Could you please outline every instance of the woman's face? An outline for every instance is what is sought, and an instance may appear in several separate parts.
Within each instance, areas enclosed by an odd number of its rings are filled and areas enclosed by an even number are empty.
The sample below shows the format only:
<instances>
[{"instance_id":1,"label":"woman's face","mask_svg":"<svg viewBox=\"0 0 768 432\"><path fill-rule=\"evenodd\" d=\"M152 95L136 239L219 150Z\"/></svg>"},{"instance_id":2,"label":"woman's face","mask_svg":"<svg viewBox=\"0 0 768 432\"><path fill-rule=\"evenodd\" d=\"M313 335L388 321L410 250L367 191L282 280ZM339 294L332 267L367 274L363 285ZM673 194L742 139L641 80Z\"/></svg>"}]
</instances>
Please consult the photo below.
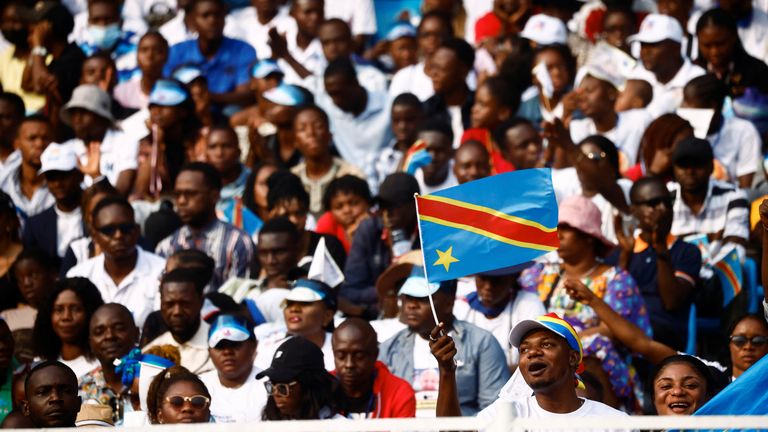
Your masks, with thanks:
<instances>
[{"instance_id":1,"label":"woman's face","mask_svg":"<svg viewBox=\"0 0 768 432\"><path fill-rule=\"evenodd\" d=\"M256 176L254 188L254 202L261 208L267 208L268 206L267 196L269 190L267 182L269 178L277 169L276 166L268 165L261 168Z\"/></svg>"},{"instance_id":2,"label":"woman's face","mask_svg":"<svg viewBox=\"0 0 768 432\"><path fill-rule=\"evenodd\" d=\"M731 361L733 368L733 375L737 377L762 358L768 353L768 330L766 330L766 324L759 322L757 318L753 317L748 317L741 320L734 328L730 336L730 341L729 346Z\"/></svg>"},{"instance_id":3,"label":"woman's face","mask_svg":"<svg viewBox=\"0 0 768 432\"><path fill-rule=\"evenodd\" d=\"M71 290L64 290L55 299L51 316L52 327L54 332L62 342L69 343L75 342L86 328L86 310L80 298Z\"/></svg>"},{"instance_id":4,"label":"woman's face","mask_svg":"<svg viewBox=\"0 0 768 432\"><path fill-rule=\"evenodd\" d=\"M55 279L50 271L37 261L33 259L24 259L17 262L14 268L14 273L20 292L27 303L31 306L38 307L40 301L45 295L48 288L51 287Z\"/></svg>"},{"instance_id":5,"label":"woman's face","mask_svg":"<svg viewBox=\"0 0 768 432\"><path fill-rule=\"evenodd\" d=\"M210 401L203 403L202 399L192 397L199 396L204 396L197 384L187 381L178 381L170 386L165 393L163 399L159 401L159 407L157 415L158 422L164 424L193 423L208 423L210 416ZM184 400L180 398L194 398L191 400Z\"/></svg>"},{"instance_id":6,"label":"woman's face","mask_svg":"<svg viewBox=\"0 0 768 432\"><path fill-rule=\"evenodd\" d=\"M736 36L723 29L714 25L704 26L697 34L699 45L699 51L702 57L710 64L716 68L724 68L728 66L732 60L736 45Z\"/></svg>"},{"instance_id":7,"label":"woman's face","mask_svg":"<svg viewBox=\"0 0 768 432\"><path fill-rule=\"evenodd\" d=\"M294 384L289 386L288 394L284 395L278 394L278 392L274 390L272 396L278 409L283 416L292 418L296 418L301 411L301 407L303 395L301 384L297 382Z\"/></svg>"},{"instance_id":8,"label":"woman's face","mask_svg":"<svg viewBox=\"0 0 768 432\"><path fill-rule=\"evenodd\" d=\"M310 335L323 331L328 322L333 318L333 311L327 308L322 301L306 302L288 301L284 310L284 316L288 332L295 335Z\"/></svg>"},{"instance_id":9,"label":"woman's face","mask_svg":"<svg viewBox=\"0 0 768 432\"><path fill-rule=\"evenodd\" d=\"M500 107L488 86L482 85L477 90L474 103L471 110L471 119L472 127L477 128L495 128L501 120L499 112Z\"/></svg>"},{"instance_id":10,"label":"woman's face","mask_svg":"<svg viewBox=\"0 0 768 432\"><path fill-rule=\"evenodd\" d=\"M346 229L350 226L364 214L369 210L368 203L361 197L355 194L346 192L339 192L330 200L330 210L334 219Z\"/></svg>"},{"instance_id":11,"label":"woman's face","mask_svg":"<svg viewBox=\"0 0 768 432\"><path fill-rule=\"evenodd\" d=\"M658 373L653 383L654 403L658 415L691 415L706 402L706 382L693 367L686 363L671 363Z\"/></svg>"},{"instance_id":12,"label":"woman's face","mask_svg":"<svg viewBox=\"0 0 768 432\"><path fill-rule=\"evenodd\" d=\"M542 51L536 56L534 64L538 64L543 61L547 67L548 72L551 78L552 84L556 93L565 91L572 80L565 59L561 56L559 52L552 49L547 49Z\"/></svg>"},{"instance_id":13,"label":"woman's face","mask_svg":"<svg viewBox=\"0 0 768 432\"><path fill-rule=\"evenodd\" d=\"M576 229L561 223L558 227L558 236L560 243L558 250L558 254L563 261L567 263L575 262L584 257L586 251L592 251L593 247L592 238L588 235L583 233Z\"/></svg>"}]
</instances>

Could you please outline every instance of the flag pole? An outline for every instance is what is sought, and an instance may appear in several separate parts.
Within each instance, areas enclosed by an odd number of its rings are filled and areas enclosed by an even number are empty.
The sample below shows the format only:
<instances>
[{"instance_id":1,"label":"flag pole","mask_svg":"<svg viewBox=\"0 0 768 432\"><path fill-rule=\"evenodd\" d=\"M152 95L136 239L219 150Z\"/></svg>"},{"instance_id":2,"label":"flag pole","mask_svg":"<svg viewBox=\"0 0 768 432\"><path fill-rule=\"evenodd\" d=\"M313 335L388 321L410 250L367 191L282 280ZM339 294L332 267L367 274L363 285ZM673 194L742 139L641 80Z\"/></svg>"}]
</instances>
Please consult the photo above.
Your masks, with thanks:
<instances>
[{"instance_id":1,"label":"flag pole","mask_svg":"<svg viewBox=\"0 0 768 432\"><path fill-rule=\"evenodd\" d=\"M429 280L427 272L427 263L424 249L424 245L422 235L420 224L418 223L419 209L418 201L419 193L414 193L414 197L417 214L417 228L419 233L420 247L422 255L423 263L423 268L425 280L427 284L429 284ZM436 325L440 324L436 311L433 299L431 294L428 294L428 297L433 317Z\"/></svg>"}]
</instances>

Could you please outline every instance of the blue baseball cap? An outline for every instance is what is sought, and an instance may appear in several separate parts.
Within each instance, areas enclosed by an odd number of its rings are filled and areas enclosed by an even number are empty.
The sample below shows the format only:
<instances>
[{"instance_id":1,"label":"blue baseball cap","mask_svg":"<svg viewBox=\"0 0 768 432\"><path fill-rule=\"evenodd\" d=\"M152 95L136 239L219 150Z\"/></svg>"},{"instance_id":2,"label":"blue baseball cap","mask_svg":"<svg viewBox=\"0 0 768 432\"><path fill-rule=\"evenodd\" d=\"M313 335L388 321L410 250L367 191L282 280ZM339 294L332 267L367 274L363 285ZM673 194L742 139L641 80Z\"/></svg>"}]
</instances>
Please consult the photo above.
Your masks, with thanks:
<instances>
[{"instance_id":1,"label":"blue baseball cap","mask_svg":"<svg viewBox=\"0 0 768 432\"><path fill-rule=\"evenodd\" d=\"M276 73L281 75L285 75L280 68L275 60L271 59L265 59L256 63L253 67L251 71L252 77L260 79L265 78L272 74Z\"/></svg>"},{"instance_id":2,"label":"blue baseball cap","mask_svg":"<svg viewBox=\"0 0 768 432\"><path fill-rule=\"evenodd\" d=\"M149 101L149 105L170 106L175 106L184 102L189 96L185 88L180 82L173 80L163 79L156 82L150 94Z\"/></svg>"},{"instance_id":3,"label":"blue baseball cap","mask_svg":"<svg viewBox=\"0 0 768 432\"><path fill-rule=\"evenodd\" d=\"M213 348L221 342L225 340L235 342L241 342L255 338L253 331L248 323L244 319L231 315L224 314L218 316L209 329L208 342L208 346Z\"/></svg>"},{"instance_id":4,"label":"blue baseball cap","mask_svg":"<svg viewBox=\"0 0 768 432\"><path fill-rule=\"evenodd\" d=\"M276 87L264 92L263 97L267 100L276 104L280 105L293 107L304 104L306 101L306 95L296 86L282 83Z\"/></svg>"},{"instance_id":5,"label":"blue baseball cap","mask_svg":"<svg viewBox=\"0 0 768 432\"><path fill-rule=\"evenodd\" d=\"M405 295L418 298L423 298L433 294L440 289L440 284L436 283L429 283L424 276L424 268L421 266L414 265L410 275L403 284L398 292L398 295Z\"/></svg>"},{"instance_id":6,"label":"blue baseball cap","mask_svg":"<svg viewBox=\"0 0 768 432\"><path fill-rule=\"evenodd\" d=\"M292 288L283 301L307 302L306 303L319 301L323 301L332 309L336 308L336 297L334 292L328 285L323 282L311 279L306 279L302 278L297 280Z\"/></svg>"},{"instance_id":7,"label":"blue baseball cap","mask_svg":"<svg viewBox=\"0 0 768 432\"><path fill-rule=\"evenodd\" d=\"M406 37L416 38L417 34L416 28L408 22L402 21L401 22L395 23L389 31L386 36L386 40L391 42L398 39Z\"/></svg>"},{"instance_id":8,"label":"blue baseball cap","mask_svg":"<svg viewBox=\"0 0 768 432\"><path fill-rule=\"evenodd\" d=\"M192 65L184 65L177 68L174 72L172 76L175 79L186 85L188 85L195 80L199 78L205 78L203 71L199 67Z\"/></svg>"}]
</instances>

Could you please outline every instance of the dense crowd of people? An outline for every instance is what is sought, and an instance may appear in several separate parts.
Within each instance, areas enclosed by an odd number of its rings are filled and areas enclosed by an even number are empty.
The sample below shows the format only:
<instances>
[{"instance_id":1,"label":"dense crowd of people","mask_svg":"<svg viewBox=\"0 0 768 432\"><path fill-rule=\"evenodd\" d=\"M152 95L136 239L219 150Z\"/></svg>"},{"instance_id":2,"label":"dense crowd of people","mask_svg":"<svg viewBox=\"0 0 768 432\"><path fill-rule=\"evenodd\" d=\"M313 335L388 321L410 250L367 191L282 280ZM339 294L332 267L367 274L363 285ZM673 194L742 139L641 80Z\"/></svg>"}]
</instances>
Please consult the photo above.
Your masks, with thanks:
<instances>
[{"instance_id":1,"label":"dense crowd of people","mask_svg":"<svg viewBox=\"0 0 768 432\"><path fill-rule=\"evenodd\" d=\"M768 2L761 0L401 0L0 0L0 419L3 428L254 422L272 420L457 416L500 417L691 415L768 354L768 288L768 207ZM522 268L509 267L433 284L426 280L424 262L415 197L506 172L548 168L558 209L558 248ZM517 194L517 184L488 194Z\"/></svg>"}]
</instances>

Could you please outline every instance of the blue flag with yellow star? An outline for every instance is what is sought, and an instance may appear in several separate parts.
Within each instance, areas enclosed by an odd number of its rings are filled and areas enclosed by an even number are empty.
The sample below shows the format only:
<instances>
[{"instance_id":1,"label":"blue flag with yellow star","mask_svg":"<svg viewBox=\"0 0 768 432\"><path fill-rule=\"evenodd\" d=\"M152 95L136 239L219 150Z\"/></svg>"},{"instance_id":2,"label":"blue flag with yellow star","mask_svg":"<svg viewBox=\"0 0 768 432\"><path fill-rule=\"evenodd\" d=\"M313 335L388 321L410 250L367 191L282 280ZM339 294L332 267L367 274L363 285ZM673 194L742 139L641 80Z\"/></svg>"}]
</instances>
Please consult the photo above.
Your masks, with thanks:
<instances>
[{"instance_id":1,"label":"blue flag with yellow star","mask_svg":"<svg viewBox=\"0 0 768 432\"><path fill-rule=\"evenodd\" d=\"M470 182L416 198L420 233L426 270L431 283L514 266L528 262L559 247L557 232L558 209L552 184L550 169L527 169L497 175Z\"/></svg>"}]
</instances>

